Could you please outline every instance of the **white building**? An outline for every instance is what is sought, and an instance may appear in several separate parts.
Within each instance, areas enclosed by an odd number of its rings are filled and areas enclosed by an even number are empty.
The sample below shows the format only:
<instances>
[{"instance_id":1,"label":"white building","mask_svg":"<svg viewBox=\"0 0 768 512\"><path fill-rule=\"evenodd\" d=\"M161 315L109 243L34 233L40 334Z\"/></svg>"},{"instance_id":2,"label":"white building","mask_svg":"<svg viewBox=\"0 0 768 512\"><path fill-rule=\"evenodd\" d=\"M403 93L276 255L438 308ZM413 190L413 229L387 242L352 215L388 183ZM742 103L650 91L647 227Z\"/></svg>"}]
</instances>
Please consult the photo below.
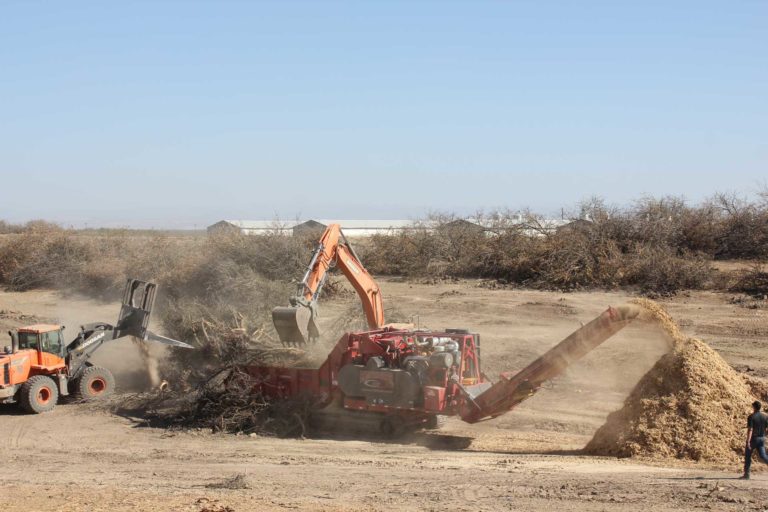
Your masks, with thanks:
<instances>
[{"instance_id":1,"label":"white building","mask_svg":"<svg viewBox=\"0 0 768 512\"><path fill-rule=\"evenodd\" d=\"M208 233L238 232L248 235L284 234L293 235L315 231L319 234L331 223L339 223L345 235L349 237L362 237L377 234L392 234L411 229L433 229L429 224L417 223L412 220L345 220L309 219L300 221L260 220L223 220L211 225L207 229ZM573 221L560 219L525 219L520 216L505 224L498 224L489 219L456 219L441 225L445 228L453 227L483 231L490 236L508 229L520 230L528 236L544 236L571 225ZM582 223L588 221L575 221Z\"/></svg>"},{"instance_id":2,"label":"white building","mask_svg":"<svg viewBox=\"0 0 768 512\"><path fill-rule=\"evenodd\" d=\"M277 233L288 234L295 234L315 230L320 231L326 228L331 222L340 224L345 235L351 237L369 236L375 234L389 234L411 228L414 221L406 220L344 220L310 219L302 221L282 221L222 220L206 228L208 233L237 232L249 235L260 235Z\"/></svg>"},{"instance_id":3,"label":"white building","mask_svg":"<svg viewBox=\"0 0 768 512\"><path fill-rule=\"evenodd\" d=\"M232 232L238 232L249 235L263 235L273 233L280 233L291 234L294 226L299 223L296 221L287 221L263 220L258 221L246 220L222 220L207 227L208 234Z\"/></svg>"}]
</instances>

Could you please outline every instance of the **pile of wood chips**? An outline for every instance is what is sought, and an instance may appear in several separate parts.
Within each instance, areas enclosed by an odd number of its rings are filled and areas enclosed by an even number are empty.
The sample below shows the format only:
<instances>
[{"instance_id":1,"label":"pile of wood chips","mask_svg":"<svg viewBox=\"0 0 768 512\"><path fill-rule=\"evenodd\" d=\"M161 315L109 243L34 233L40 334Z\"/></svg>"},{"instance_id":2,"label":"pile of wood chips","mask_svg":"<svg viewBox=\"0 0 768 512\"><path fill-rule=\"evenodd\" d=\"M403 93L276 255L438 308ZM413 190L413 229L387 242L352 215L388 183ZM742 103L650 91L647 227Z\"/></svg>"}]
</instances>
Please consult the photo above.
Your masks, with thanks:
<instances>
[{"instance_id":1,"label":"pile of wood chips","mask_svg":"<svg viewBox=\"0 0 768 512\"><path fill-rule=\"evenodd\" d=\"M636 385L621 409L609 415L607 421L596 433L585 449L588 453L622 457L673 458L721 464L735 464L742 457L746 433L746 419L751 410L751 403L756 399L764 400L767 389L766 382L739 374L714 350L701 340L684 336L670 315L655 302L645 299L633 301L644 309L640 319L657 323L667 335L671 349Z\"/></svg>"}]
</instances>

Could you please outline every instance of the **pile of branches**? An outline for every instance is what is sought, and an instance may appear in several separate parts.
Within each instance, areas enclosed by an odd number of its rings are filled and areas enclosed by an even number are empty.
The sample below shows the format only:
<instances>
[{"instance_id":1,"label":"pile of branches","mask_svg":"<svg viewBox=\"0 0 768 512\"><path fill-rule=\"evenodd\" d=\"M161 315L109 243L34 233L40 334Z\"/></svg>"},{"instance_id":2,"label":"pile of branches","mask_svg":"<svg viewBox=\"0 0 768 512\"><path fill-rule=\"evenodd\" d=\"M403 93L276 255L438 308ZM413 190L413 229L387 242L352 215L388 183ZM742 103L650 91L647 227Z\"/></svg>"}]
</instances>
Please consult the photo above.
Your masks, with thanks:
<instances>
[{"instance_id":1,"label":"pile of branches","mask_svg":"<svg viewBox=\"0 0 768 512\"><path fill-rule=\"evenodd\" d=\"M310 404L303 400L271 401L258 392L252 377L243 369L247 365L282 367L308 366L308 356L305 351L291 347L284 347L274 336L266 315L255 304L249 316L215 300L213 305L183 301L175 304L165 315L166 325L181 338L196 344L196 350L177 349L170 353L163 374L178 387L181 394L168 398L164 403L152 404L160 424L174 428L205 428L217 432L269 435L284 437L304 436ZM174 407L168 407L169 402L174 402Z\"/></svg>"},{"instance_id":2,"label":"pile of branches","mask_svg":"<svg viewBox=\"0 0 768 512\"><path fill-rule=\"evenodd\" d=\"M253 378L240 367L230 367L214 373L207 381L192 390L172 390L165 386L154 391L120 396L104 402L105 406L114 413L131 418L148 426L173 430L208 429L215 433L250 434L283 437L305 437L308 427L308 420L312 405L311 401L302 399L272 400L257 391Z\"/></svg>"},{"instance_id":3,"label":"pile of branches","mask_svg":"<svg viewBox=\"0 0 768 512\"><path fill-rule=\"evenodd\" d=\"M254 382L252 377L239 368L228 368L213 376L201 389L196 398L186 410L180 411L176 418L176 425L184 427L209 428L216 432L273 435L281 437L303 437L306 433L311 404L309 400L269 400L260 393L254 391Z\"/></svg>"},{"instance_id":4,"label":"pile of branches","mask_svg":"<svg viewBox=\"0 0 768 512\"><path fill-rule=\"evenodd\" d=\"M756 298L763 299L768 298L768 266L757 264L751 268L743 272L732 288L732 291L741 292Z\"/></svg>"},{"instance_id":5,"label":"pile of branches","mask_svg":"<svg viewBox=\"0 0 768 512\"><path fill-rule=\"evenodd\" d=\"M200 385L209 376L222 368L231 368L248 364L284 367L306 366L308 364L306 352L296 348L283 346L270 333L272 327L263 323L249 329L246 316L233 310L229 319L213 313L202 315L193 319L182 317L177 320L181 323L173 329L181 339L191 341L197 346L195 350L178 349L171 352L165 374L171 376L172 381L181 383L189 388Z\"/></svg>"}]
</instances>

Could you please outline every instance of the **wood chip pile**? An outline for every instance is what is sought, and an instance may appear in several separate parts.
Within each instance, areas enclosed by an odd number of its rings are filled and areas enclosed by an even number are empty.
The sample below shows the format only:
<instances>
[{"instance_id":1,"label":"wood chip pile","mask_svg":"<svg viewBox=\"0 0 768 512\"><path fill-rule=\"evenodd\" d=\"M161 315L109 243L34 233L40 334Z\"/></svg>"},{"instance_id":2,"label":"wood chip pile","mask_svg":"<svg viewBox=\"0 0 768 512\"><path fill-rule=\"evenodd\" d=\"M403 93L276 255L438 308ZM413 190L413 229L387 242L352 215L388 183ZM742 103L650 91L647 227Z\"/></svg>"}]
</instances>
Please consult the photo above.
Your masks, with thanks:
<instances>
[{"instance_id":1,"label":"wood chip pile","mask_svg":"<svg viewBox=\"0 0 768 512\"><path fill-rule=\"evenodd\" d=\"M684 336L668 313L655 302L645 299L634 301L644 309L642 319L658 323L667 335L670 343L670 350L636 385L621 409L611 414L586 447L588 453L622 457L673 458L722 464L737 463L743 454L746 431L746 417L751 411L751 403L756 399L765 400L767 388L765 382L739 374L714 350L701 340Z\"/></svg>"}]
</instances>

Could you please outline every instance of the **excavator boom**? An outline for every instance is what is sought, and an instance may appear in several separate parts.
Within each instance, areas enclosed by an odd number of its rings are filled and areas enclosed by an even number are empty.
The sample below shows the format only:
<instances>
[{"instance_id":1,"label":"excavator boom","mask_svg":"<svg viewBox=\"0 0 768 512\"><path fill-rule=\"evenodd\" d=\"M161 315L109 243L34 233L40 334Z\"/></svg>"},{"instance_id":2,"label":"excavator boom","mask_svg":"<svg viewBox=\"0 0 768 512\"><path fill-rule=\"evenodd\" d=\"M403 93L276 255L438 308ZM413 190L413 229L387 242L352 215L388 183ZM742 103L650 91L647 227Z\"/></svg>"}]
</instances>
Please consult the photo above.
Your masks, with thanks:
<instances>
[{"instance_id":1,"label":"excavator boom","mask_svg":"<svg viewBox=\"0 0 768 512\"><path fill-rule=\"evenodd\" d=\"M274 308L272 312L273 323L281 341L285 344L304 344L319 337L319 329L317 323L317 301L330 269L337 265L353 286L361 299L368 324L372 330L384 326L383 305L379 286L365 268L344 236L339 224L330 224L323 233L311 258L296 295L290 299L291 306Z\"/></svg>"}]
</instances>

